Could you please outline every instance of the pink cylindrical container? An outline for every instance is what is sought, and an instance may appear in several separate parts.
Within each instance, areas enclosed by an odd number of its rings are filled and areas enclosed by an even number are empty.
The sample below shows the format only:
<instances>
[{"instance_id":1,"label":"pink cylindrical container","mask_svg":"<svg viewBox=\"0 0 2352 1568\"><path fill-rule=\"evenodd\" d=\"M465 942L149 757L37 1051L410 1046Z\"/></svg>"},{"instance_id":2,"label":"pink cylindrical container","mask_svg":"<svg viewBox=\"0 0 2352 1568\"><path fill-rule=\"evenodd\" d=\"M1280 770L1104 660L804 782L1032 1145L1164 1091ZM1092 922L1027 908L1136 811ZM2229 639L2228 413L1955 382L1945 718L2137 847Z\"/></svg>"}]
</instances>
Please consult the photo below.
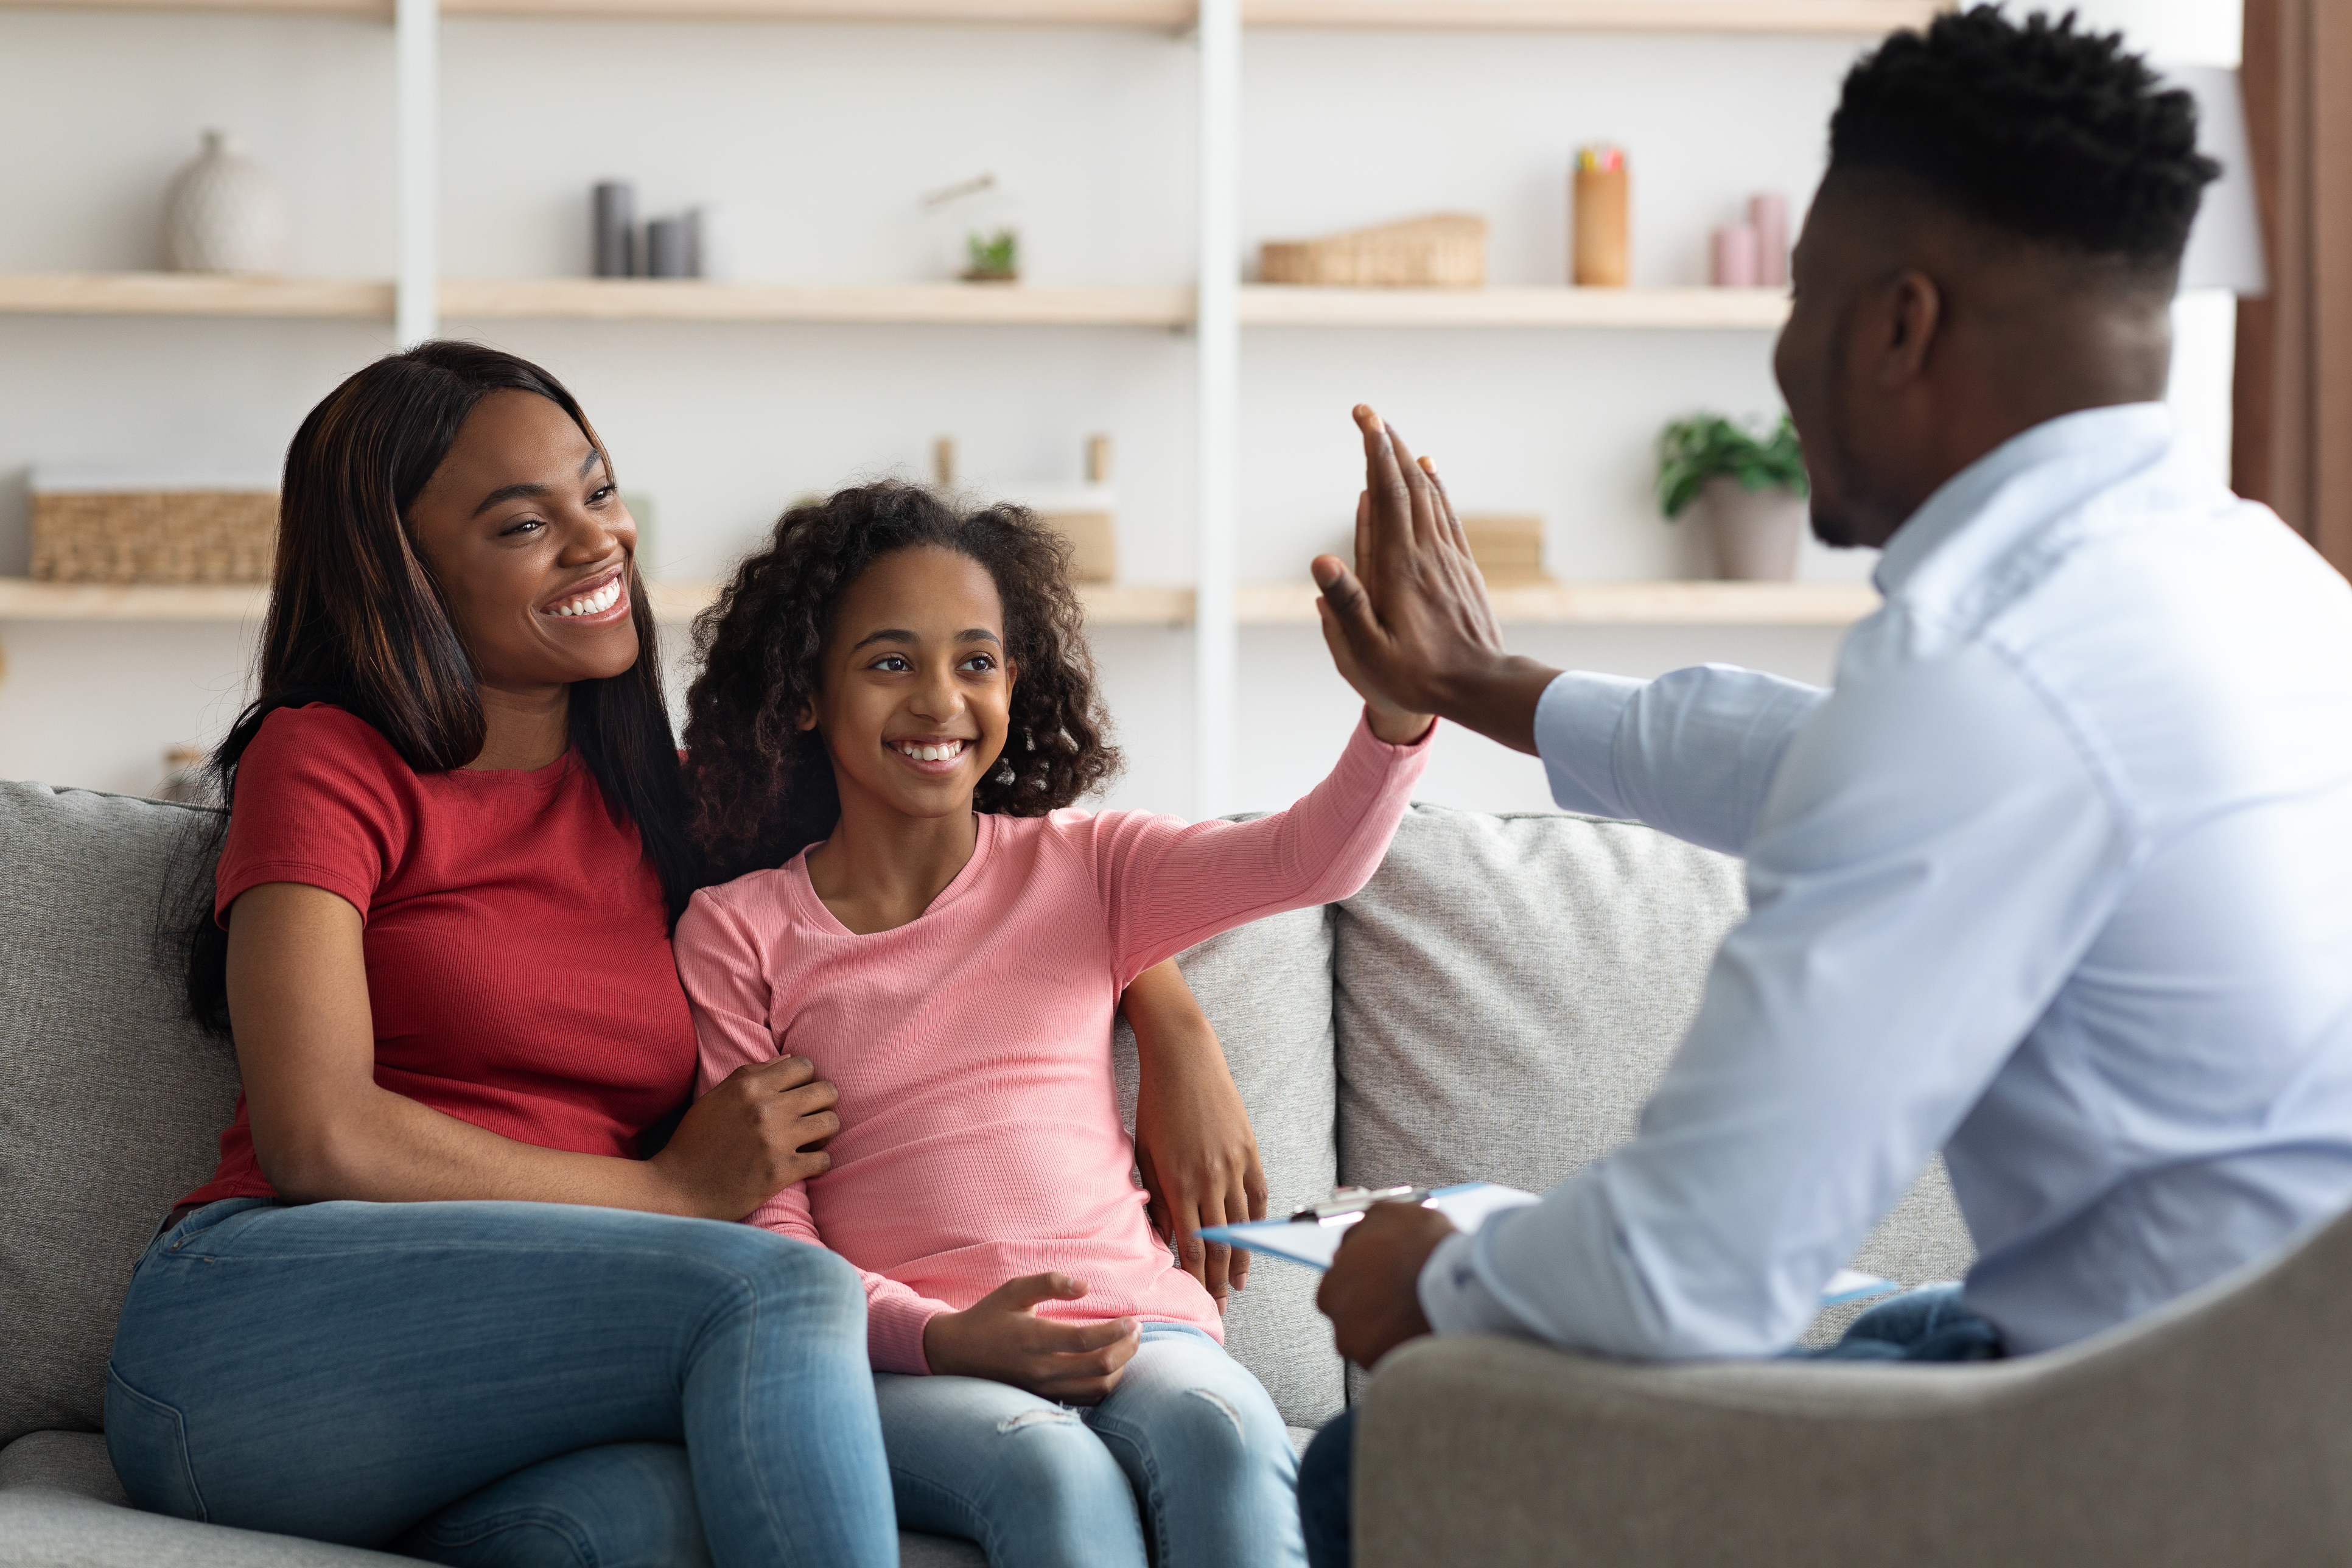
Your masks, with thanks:
<instances>
[{"instance_id":1,"label":"pink cylindrical container","mask_svg":"<svg viewBox=\"0 0 2352 1568\"><path fill-rule=\"evenodd\" d=\"M1717 287L1750 288L1758 286L1758 237L1756 229L1747 225L1734 225L1715 229L1713 237L1713 282Z\"/></svg>"},{"instance_id":2,"label":"pink cylindrical container","mask_svg":"<svg viewBox=\"0 0 2352 1568\"><path fill-rule=\"evenodd\" d=\"M1757 282L1763 287L1784 287L1788 282L1789 236L1786 197L1778 193L1759 193L1751 197L1749 205L1749 226L1756 232L1758 255Z\"/></svg>"}]
</instances>

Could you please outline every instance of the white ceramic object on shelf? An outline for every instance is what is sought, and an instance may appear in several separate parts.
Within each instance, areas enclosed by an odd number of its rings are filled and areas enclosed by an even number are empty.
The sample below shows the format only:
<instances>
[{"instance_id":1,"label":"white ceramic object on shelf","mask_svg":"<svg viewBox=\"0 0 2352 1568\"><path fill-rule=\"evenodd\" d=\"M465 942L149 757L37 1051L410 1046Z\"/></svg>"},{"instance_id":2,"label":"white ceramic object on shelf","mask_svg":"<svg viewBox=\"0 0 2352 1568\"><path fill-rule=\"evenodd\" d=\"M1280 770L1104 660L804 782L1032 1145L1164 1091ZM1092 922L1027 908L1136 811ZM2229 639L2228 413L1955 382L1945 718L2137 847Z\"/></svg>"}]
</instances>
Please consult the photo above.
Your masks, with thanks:
<instances>
[{"instance_id":1,"label":"white ceramic object on shelf","mask_svg":"<svg viewBox=\"0 0 2352 1568\"><path fill-rule=\"evenodd\" d=\"M1749 491L1735 477L1718 476L1706 481L1697 498L1698 510L1708 519L1715 547L1718 578L1733 581L1788 582L1793 579L1801 541L1808 521L1810 501L1781 486Z\"/></svg>"},{"instance_id":2,"label":"white ceramic object on shelf","mask_svg":"<svg viewBox=\"0 0 2352 1568\"><path fill-rule=\"evenodd\" d=\"M243 154L234 137L221 131L205 131L201 153L173 177L165 197L163 244L165 267L173 271L273 275L284 272L290 228L287 205L275 181L260 165Z\"/></svg>"}]
</instances>

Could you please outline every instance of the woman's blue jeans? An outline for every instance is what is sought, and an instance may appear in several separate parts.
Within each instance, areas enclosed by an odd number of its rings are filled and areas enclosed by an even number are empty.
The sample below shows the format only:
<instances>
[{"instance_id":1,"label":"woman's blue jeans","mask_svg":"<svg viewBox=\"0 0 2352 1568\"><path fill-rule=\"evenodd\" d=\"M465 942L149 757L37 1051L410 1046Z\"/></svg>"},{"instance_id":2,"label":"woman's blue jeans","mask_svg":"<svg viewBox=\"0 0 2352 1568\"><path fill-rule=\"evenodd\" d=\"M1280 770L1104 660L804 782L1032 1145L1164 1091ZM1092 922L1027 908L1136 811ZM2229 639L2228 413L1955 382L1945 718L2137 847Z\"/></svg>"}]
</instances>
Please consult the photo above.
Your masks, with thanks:
<instances>
[{"instance_id":1,"label":"woman's blue jeans","mask_svg":"<svg viewBox=\"0 0 2352 1568\"><path fill-rule=\"evenodd\" d=\"M1093 1409L1073 1409L1001 1383L968 1376L875 1375L899 1519L908 1528L976 1541L994 1568L1145 1568L1147 1527L1157 1568L1240 1568L1305 1563L1296 1495L1296 1460L1286 1426L1262 1386L1209 1335L1189 1325L1145 1323L1141 1345L1112 1393Z\"/></svg>"},{"instance_id":2,"label":"woman's blue jeans","mask_svg":"<svg viewBox=\"0 0 2352 1568\"><path fill-rule=\"evenodd\" d=\"M281 1205L236 1198L206 1205L159 1237L135 1268L109 1366L105 1432L117 1474L140 1507L181 1517L499 1568L808 1564L836 1568L896 1563L898 1537L866 1346L864 1298L855 1271L832 1254L745 1226L590 1208L509 1203Z\"/></svg>"}]
</instances>

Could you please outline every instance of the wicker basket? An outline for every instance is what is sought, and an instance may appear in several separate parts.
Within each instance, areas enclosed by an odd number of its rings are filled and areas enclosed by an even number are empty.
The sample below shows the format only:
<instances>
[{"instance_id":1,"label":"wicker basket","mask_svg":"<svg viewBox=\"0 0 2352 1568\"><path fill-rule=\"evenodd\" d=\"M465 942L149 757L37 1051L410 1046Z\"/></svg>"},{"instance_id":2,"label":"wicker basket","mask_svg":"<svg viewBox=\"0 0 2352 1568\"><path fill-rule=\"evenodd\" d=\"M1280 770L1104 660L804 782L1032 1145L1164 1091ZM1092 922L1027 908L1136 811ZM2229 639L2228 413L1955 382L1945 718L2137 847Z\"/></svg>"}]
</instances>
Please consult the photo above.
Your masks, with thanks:
<instances>
[{"instance_id":1,"label":"wicker basket","mask_svg":"<svg viewBox=\"0 0 2352 1568\"><path fill-rule=\"evenodd\" d=\"M1544 532L1542 518L1530 515L1467 515L1460 519L1473 558L1489 584L1507 585L1550 582L1551 578L1542 564Z\"/></svg>"},{"instance_id":2,"label":"wicker basket","mask_svg":"<svg viewBox=\"0 0 2352 1568\"><path fill-rule=\"evenodd\" d=\"M265 582L270 576L278 517L278 496L268 491L195 490L37 490L31 495L31 575L47 581L168 584Z\"/></svg>"},{"instance_id":3,"label":"wicker basket","mask_svg":"<svg viewBox=\"0 0 2352 1568\"><path fill-rule=\"evenodd\" d=\"M1261 251L1260 278L1265 283L1368 288L1478 288L1486 283L1486 220L1475 216L1441 214L1308 241L1265 243Z\"/></svg>"}]
</instances>

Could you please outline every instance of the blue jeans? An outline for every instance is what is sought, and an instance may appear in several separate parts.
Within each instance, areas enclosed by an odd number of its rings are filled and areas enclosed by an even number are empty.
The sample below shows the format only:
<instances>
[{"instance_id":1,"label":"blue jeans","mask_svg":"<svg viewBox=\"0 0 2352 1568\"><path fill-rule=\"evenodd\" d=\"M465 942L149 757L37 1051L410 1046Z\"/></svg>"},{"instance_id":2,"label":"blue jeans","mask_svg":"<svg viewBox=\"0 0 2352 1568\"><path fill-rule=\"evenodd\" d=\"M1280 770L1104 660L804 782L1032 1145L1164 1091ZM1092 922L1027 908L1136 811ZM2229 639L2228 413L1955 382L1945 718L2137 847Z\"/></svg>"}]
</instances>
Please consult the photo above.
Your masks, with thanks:
<instances>
[{"instance_id":1,"label":"blue jeans","mask_svg":"<svg viewBox=\"0 0 2352 1568\"><path fill-rule=\"evenodd\" d=\"M509 1203L279 1205L239 1198L206 1205L159 1237L135 1268L109 1366L105 1434L117 1474L138 1506L175 1516L481 1565L884 1565L898 1561L888 1479L866 1360L864 1298L855 1272L833 1255L749 1226L601 1209Z\"/></svg>"},{"instance_id":2,"label":"blue jeans","mask_svg":"<svg viewBox=\"0 0 2352 1568\"><path fill-rule=\"evenodd\" d=\"M876 1374L874 1380L900 1522L910 1529L971 1539L983 1548L992 1568L1145 1568L1147 1527L1157 1568L1232 1568L1302 1563L1294 1454L1286 1426L1261 1385L1207 1333L1188 1325L1146 1322L1140 1347L1110 1395L1089 1411L1066 1407L1004 1384L972 1377Z\"/></svg>"},{"instance_id":3,"label":"blue jeans","mask_svg":"<svg viewBox=\"0 0 2352 1568\"><path fill-rule=\"evenodd\" d=\"M1924 1286L1886 1299L1861 1314L1834 1345L1809 1353L1811 1359L1901 1361L1948 1363L1996 1359L2004 1354L1998 1329L1962 1306L1958 1283ZM1301 1515L1310 1568L1349 1568L1351 1562L1351 1482L1354 1411L1351 1407L1320 1430L1301 1463L1298 1480Z\"/></svg>"}]
</instances>

